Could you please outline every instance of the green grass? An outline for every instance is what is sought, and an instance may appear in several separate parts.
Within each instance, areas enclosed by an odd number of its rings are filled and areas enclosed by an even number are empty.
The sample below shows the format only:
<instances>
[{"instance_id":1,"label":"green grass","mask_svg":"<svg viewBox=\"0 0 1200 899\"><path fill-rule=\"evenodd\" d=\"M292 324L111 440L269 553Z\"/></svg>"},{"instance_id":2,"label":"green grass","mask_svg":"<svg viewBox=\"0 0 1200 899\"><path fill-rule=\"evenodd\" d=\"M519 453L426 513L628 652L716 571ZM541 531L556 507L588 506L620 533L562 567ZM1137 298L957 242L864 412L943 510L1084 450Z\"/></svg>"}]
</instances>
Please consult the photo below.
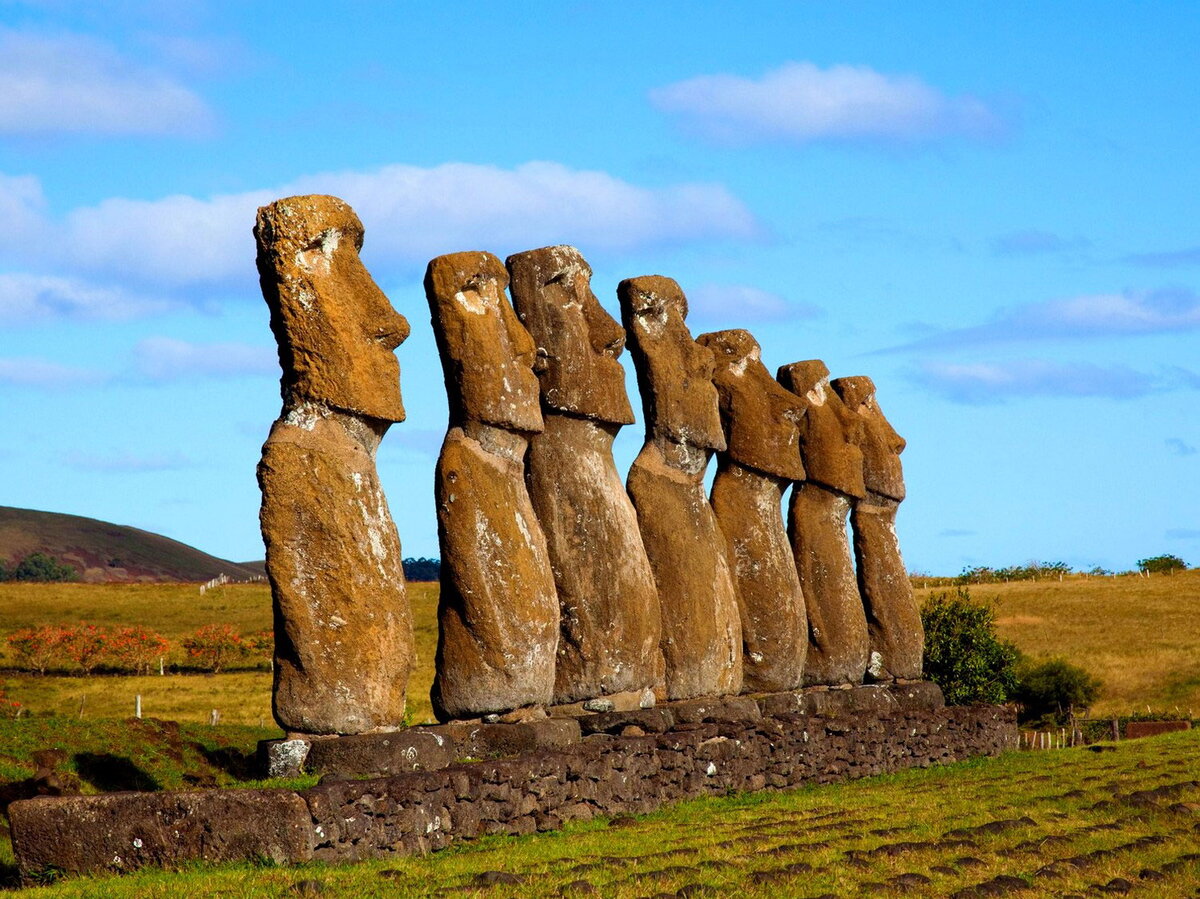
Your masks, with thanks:
<instances>
[{"instance_id":1,"label":"green grass","mask_svg":"<svg viewBox=\"0 0 1200 899\"><path fill-rule=\"evenodd\" d=\"M941 896L1005 875L1019 878L1042 895L1084 894L1119 877L1137 885L1139 897L1192 896L1200 873L1196 828L1200 818L1200 790L1193 785L1200 733L1191 732L1123 743L1100 755L1083 749L1017 754L843 784L684 803L614 827L604 820L524 838L488 838L428 856L335 867L319 865L277 869L238 865L73 880L21 893L22 897L111 897L293 896L300 881L319 882L322 897L425 896L443 889L464 896L558 896L571 883L584 879L603 896L638 897L703 885L722 896L894 895ZM475 878L487 871L506 871L524 879L519 885L472 889ZM1131 792L1181 784L1174 794L1140 802ZM894 879L907 873L929 879L900 888ZM991 824L995 832L950 833Z\"/></svg>"},{"instance_id":2,"label":"green grass","mask_svg":"<svg viewBox=\"0 0 1200 899\"><path fill-rule=\"evenodd\" d=\"M66 762L55 771L78 779L78 786L85 794L116 789L180 789L198 786L236 786L254 778L252 761L258 740L276 738L282 734L277 728L234 725L211 726L147 719L81 721L68 719L38 718L0 721L0 781L22 780L34 774L33 752L54 748L66 753Z\"/></svg>"}]
</instances>

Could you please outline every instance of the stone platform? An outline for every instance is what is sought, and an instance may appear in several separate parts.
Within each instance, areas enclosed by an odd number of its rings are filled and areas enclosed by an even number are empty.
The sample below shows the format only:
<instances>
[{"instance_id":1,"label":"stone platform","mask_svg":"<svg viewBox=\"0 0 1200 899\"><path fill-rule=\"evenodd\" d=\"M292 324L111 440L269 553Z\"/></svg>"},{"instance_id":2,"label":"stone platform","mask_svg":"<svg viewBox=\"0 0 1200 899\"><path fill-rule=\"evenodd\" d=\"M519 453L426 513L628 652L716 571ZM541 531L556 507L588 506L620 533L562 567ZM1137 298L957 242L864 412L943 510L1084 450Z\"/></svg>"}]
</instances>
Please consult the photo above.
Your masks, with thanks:
<instances>
[{"instance_id":1,"label":"stone platform","mask_svg":"<svg viewBox=\"0 0 1200 899\"><path fill-rule=\"evenodd\" d=\"M1015 717L1013 711L991 706L943 708L936 688L915 684L666 704L660 707L519 724L448 725L336 742L311 741L305 763L330 768L322 783L307 790L219 790L178 793L132 793L24 800L10 805L12 840L22 876L31 880L51 867L71 873L242 859L345 862L425 852L486 833L526 834L601 815L642 814L671 802L730 792L785 789L961 760L1017 748ZM385 766L392 774L357 781L345 772ZM505 757L503 749L533 745ZM504 742L497 727L517 735ZM477 761L457 761L464 751Z\"/></svg>"},{"instance_id":2,"label":"stone platform","mask_svg":"<svg viewBox=\"0 0 1200 899\"><path fill-rule=\"evenodd\" d=\"M294 777L303 773L351 777L388 776L405 772L439 770L457 761L492 759L538 751L564 749L593 734L636 735L668 732L678 725L708 722L751 722L781 715L822 716L940 709L944 704L940 689L932 681L901 684L871 685L848 689L809 688L802 691L666 702L650 708L634 707L587 713L571 708L551 717L510 723L453 723L409 728L401 731L326 738L297 738L262 742L259 747L259 765L264 777Z\"/></svg>"}]
</instances>

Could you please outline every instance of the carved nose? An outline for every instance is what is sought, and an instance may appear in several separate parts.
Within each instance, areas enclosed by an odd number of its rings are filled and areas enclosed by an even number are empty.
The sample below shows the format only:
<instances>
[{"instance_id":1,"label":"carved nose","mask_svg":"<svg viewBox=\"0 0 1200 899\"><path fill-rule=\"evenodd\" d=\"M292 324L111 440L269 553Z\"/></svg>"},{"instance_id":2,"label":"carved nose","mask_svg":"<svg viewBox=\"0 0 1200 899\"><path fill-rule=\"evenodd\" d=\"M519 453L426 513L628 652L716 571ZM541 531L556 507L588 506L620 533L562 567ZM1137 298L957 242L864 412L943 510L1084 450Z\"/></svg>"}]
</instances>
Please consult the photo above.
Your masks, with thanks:
<instances>
[{"instance_id":1,"label":"carved nose","mask_svg":"<svg viewBox=\"0 0 1200 899\"><path fill-rule=\"evenodd\" d=\"M411 328L406 318L400 314L396 313L379 326L376 333L376 339L390 350L396 348L407 339L411 332Z\"/></svg>"}]
</instances>

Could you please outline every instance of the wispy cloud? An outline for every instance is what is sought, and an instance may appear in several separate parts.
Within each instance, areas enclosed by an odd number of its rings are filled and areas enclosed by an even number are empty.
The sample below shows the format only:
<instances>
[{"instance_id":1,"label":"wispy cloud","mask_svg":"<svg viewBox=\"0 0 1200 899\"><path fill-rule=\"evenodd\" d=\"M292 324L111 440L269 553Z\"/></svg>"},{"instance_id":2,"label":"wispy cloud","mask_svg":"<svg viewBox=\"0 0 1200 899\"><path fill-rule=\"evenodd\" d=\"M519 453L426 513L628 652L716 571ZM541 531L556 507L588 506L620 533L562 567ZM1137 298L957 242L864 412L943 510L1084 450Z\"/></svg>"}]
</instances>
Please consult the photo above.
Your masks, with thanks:
<instances>
[{"instance_id":1,"label":"wispy cloud","mask_svg":"<svg viewBox=\"0 0 1200 899\"><path fill-rule=\"evenodd\" d=\"M367 172L348 171L308 176L272 188L206 198L178 195L150 201L114 198L69 212L63 221L40 223L52 239L40 241L40 263L155 292L256 283L250 230L258 207L279 197L311 193L336 194L351 204L366 224L366 254L377 276L419 273L430 258L444 252L481 247L502 255L531 247L567 242L598 253L726 240L754 240L762 233L759 223L744 204L718 183L690 183L644 188L600 171L577 170L552 162L531 162L509 170L489 165L452 163L426 168L398 164Z\"/></svg>"},{"instance_id":2,"label":"wispy cloud","mask_svg":"<svg viewBox=\"0 0 1200 899\"><path fill-rule=\"evenodd\" d=\"M911 381L952 402L970 405L985 405L1032 397L1097 397L1121 400L1137 398L1158 391L1192 387L1169 372L1154 376L1122 365L1101 366L1089 363L1064 363L1035 359L1024 359L1001 362L975 362L961 363L933 360L922 362L907 372Z\"/></svg>"},{"instance_id":3,"label":"wispy cloud","mask_svg":"<svg viewBox=\"0 0 1200 899\"><path fill-rule=\"evenodd\" d=\"M1165 531L1165 538L1175 540L1195 540L1200 539L1200 529L1174 528Z\"/></svg>"},{"instance_id":4,"label":"wispy cloud","mask_svg":"<svg viewBox=\"0 0 1200 899\"><path fill-rule=\"evenodd\" d=\"M921 349L948 348L985 343L1054 339L1096 338L1186 331L1200 328L1200 297L1186 289L1165 289L1150 291L1129 291L1117 294L1092 294L1017 306L1002 310L989 322L981 325L938 332L882 351L891 352Z\"/></svg>"},{"instance_id":5,"label":"wispy cloud","mask_svg":"<svg viewBox=\"0 0 1200 899\"><path fill-rule=\"evenodd\" d=\"M1081 250L1089 247L1092 243L1085 238L1076 236L1071 238L1064 237L1054 233L1035 229L1012 232L996 237L993 242L993 251L999 255L1008 256L1050 254Z\"/></svg>"},{"instance_id":6,"label":"wispy cloud","mask_svg":"<svg viewBox=\"0 0 1200 899\"><path fill-rule=\"evenodd\" d=\"M757 79L729 74L702 75L652 90L649 97L654 107L678 117L686 126L717 141L740 144L758 141L780 141L798 144L825 141L845 141L914 144L953 137L992 138L1004 130L1003 118L988 103L973 95L948 96L915 76L882 74L867 66L836 65L823 69L810 62L788 62Z\"/></svg>"},{"instance_id":7,"label":"wispy cloud","mask_svg":"<svg viewBox=\"0 0 1200 899\"><path fill-rule=\"evenodd\" d=\"M749 285L738 285L705 284L687 291L689 320L714 321L728 321L736 323L776 322L780 321L817 318L823 314L823 310L814 305L798 301L789 300L778 294Z\"/></svg>"},{"instance_id":8,"label":"wispy cloud","mask_svg":"<svg viewBox=\"0 0 1200 899\"><path fill-rule=\"evenodd\" d=\"M961 529L945 529L940 531L938 536L946 538L955 538L975 536L977 532L973 530Z\"/></svg>"},{"instance_id":9,"label":"wispy cloud","mask_svg":"<svg viewBox=\"0 0 1200 899\"><path fill-rule=\"evenodd\" d=\"M1168 438L1164 443L1175 455L1186 456L1196 454L1198 451L1196 447L1179 438Z\"/></svg>"},{"instance_id":10,"label":"wispy cloud","mask_svg":"<svg viewBox=\"0 0 1200 899\"><path fill-rule=\"evenodd\" d=\"M66 33L39 33L0 28L0 133L30 135L53 134L149 135L201 133L211 127L215 116L199 96L167 73L124 57L110 45L90 37Z\"/></svg>"},{"instance_id":11,"label":"wispy cloud","mask_svg":"<svg viewBox=\"0 0 1200 899\"><path fill-rule=\"evenodd\" d=\"M64 454L63 463L74 470L98 473L128 473L170 471L192 467L194 463L183 454L176 452L141 455L126 451L104 454L74 451Z\"/></svg>"},{"instance_id":12,"label":"wispy cloud","mask_svg":"<svg viewBox=\"0 0 1200 899\"><path fill-rule=\"evenodd\" d=\"M54 389L62 389L80 385L99 383L107 378L103 373L88 369L64 365L43 359L33 358L11 358L0 358L0 383L26 387Z\"/></svg>"},{"instance_id":13,"label":"wispy cloud","mask_svg":"<svg viewBox=\"0 0 1200 899\"><path fill-rule=\"evenodd\" d=\"M1124 261L1134 264L1155 267L1174 267L1200 264L1200 246L1196 246L1173 251L1132 254L1126 257Z\"/></svg>"},{"instance_id":14,"label":"wispy cloud","mask_svg":"<svg viewBox=\"0 0 1200 899\"><path fill-rule=\"evenodd\" d=\"M28 322L57 318L100 319L126 319L164 311L178 304L169 300L138 295L120 288L93 285L77 278L19 273L0 273L0 322Z\"/></svg>"},{"instance_id":15,"label":"wispy cloud","mask_svg":"<svg viewBox=\"0 0 1200 899\"><path fill-rule=\"evenodd\" d=\"M141 340L134 348L134 364L140 374L152 380L163 381L202 377L221 378L279 373L276 352L271 348L238 343L193 343L169 337L156 336Z\"/></svg>"}]
</instances>

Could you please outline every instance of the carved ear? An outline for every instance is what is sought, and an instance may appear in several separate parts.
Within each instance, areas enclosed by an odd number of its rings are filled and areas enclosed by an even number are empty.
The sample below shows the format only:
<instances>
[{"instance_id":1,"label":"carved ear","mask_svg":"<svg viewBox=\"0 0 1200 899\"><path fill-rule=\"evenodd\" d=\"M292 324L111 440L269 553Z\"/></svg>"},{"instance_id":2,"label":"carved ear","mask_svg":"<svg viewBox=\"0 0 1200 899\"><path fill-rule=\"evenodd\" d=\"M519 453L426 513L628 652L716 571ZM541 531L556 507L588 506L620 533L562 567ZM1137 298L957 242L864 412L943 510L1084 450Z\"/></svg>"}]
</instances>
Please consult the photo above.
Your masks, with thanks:
<instances>
[{"instance_id":1,"label":"carved ear","mask_svg":"<svg viewBox=\"0 0 1200 899\"><path fill-rule=\"evenodd\" d=\"M548 352L544 347L537 347L533 367L535 374L541 374L549 370L552 358Z\"/></svg>"}]
</instances>

